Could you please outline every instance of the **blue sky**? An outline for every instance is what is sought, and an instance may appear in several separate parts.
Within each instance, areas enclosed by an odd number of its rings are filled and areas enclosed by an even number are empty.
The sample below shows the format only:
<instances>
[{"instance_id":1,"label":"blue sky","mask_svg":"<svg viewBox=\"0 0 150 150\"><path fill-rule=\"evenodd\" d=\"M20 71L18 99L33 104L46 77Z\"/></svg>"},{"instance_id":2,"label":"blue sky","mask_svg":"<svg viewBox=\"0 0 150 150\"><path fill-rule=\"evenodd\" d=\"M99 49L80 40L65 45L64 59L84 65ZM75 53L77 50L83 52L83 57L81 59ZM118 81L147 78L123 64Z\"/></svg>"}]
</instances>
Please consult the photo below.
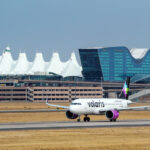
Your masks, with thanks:
<instances>
[{"instance_id":1,"label":"blue sky","mask_svg":"<svg viewBox=\"0 0 150 150\"><path fill-rule=\"evenodd\" d=\"M141 48L146 47L150 48L150 9L149 11L150 1L148 0L0 0L0 54L2 51L8 44L11 47L14 58L18 58L18 53L25 51L30 61L33 59L36 52L38 51L43 53L45 60L49 60L53 51L59 51L62 61L68 59L72 51L75 51L78 55L78 49L96 46L126 46L129 48L136 47Z\"/></svg>"}]
</instances>

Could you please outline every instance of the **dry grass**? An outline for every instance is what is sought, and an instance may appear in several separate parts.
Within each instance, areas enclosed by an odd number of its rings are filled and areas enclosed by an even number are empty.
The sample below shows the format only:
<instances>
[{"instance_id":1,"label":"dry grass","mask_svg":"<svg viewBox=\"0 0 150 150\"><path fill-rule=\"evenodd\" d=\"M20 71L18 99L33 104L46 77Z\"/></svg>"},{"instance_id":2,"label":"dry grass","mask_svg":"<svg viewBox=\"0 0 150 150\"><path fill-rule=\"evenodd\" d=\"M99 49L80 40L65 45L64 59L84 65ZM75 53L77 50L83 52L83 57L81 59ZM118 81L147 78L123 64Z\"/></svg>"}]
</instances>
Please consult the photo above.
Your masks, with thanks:
<instances>
[{"instance_id":1,"label":"dry grass","mask_svg":"<svg viewBox=\"0 0 150 150\"><path fill-rule=\"evenodd\" d=\"M56 109L55 107L51 107L45 104L45 102L0 102L0 110L24 110L39 109ZM69 103L67 102L61 102L57 103L53 103L53 104L62 105L67 105L68 107Z\"/></svg>"},{"instance_id":2,"label":"dry grass","mask_svg":"<svg viewBox=\"0 0 150 150\"><path fill-rule=\"evenodd\" d=\"M68 119L65 116L65 112L43 112L41 113L0 113L0 123L9 122L28 122L43 121L64 121Z\"/></svg>"},{"instance_id":3,"label":"dry grass","mask_svg":"<svg viewBox=\"0 0 150 150\"><path fill-rule=\"evenodd\" d=\"M0 150L78 150L100 150L98 149L107 150L136 150L149 150L150 148L150 127L136 127L134 128L110 128L88 129L80 129L52 130L20 131L2 131L0 135Z\"/></svg>"}]
</instances>

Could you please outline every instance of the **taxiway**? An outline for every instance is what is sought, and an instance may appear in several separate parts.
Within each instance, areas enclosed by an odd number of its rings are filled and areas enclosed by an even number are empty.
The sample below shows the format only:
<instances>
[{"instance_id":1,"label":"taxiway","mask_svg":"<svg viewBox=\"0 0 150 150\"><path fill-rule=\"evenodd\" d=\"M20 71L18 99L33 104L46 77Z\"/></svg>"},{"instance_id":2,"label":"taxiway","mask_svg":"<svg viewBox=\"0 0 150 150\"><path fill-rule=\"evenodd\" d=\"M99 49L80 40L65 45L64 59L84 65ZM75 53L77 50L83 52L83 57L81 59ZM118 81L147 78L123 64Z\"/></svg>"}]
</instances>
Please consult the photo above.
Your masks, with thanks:
<instances>
[{"instance_id":1,"label":"taxiway","mask_svg":"<svg viewBox=\"0 0 150 150\"><path fill-rule=\"evenodd\" d=\"M116 122L112 122L101 120L100 121L82 122L71 121L55 122L39 122L17 123L0 123L0 131L11 130L32 130L49 129L60 129L77 128L99 128L106 127L104 128L117 127L127 127L146 126L150 126L150 120L119 120Z\"/></svg>"}]
</instances>

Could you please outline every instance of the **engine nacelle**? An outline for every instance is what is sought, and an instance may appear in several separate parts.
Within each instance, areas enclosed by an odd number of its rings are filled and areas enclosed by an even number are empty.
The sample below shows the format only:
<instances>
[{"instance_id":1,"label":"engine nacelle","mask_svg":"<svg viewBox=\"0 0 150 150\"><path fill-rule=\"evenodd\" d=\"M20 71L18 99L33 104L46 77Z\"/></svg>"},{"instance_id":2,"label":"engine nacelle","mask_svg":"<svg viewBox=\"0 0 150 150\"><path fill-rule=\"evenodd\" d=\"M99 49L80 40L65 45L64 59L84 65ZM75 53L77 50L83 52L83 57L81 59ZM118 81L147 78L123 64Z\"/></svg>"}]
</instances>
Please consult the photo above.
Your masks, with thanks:
<instances>
[{"instance_id":1,"label":"engine nacelle","mask_svg":"<svg viewBox=\"0 0 150 150\"><path fill-rule=\"evenodd\" d=\"M70 119L75 119L79 116L76 114L71 113L73 112L68 111L66 113L66 117Z\"/></svg>"},{"instance_id":2,"label":"engine nacelle","mask_svg":"<svg viewBox=\"0 0 150 150\"><path fill-rule=\"evenodd\" d=\"M106 112L106 117L109 119L116 120L119 116L119 112L116 110L111 110Z\"/></svg>"}]
</instances>

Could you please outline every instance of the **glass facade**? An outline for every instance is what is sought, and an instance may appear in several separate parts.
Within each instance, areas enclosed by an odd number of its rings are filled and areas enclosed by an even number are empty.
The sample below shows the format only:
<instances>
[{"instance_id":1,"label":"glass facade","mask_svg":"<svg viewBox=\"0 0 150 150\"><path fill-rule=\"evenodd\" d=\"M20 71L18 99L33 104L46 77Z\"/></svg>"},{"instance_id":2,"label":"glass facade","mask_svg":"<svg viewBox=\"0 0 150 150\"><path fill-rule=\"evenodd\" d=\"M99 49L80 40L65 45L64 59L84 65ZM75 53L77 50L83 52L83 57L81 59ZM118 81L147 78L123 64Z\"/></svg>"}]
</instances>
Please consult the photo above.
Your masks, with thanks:
<instances>
[{"instance_id":1,"label":"glass facade","mask_svg":"<svg viewBox=\"0 0 150 150\"><path fill-rule=\"evenodd\" d=\"M120 82L124 81L127 76L134 77L139 77L144 75L150 75L150 50L147 52L145 56L141 59L134 59L131 54L128 48L124 47L109 47L105 48L101 48L85 49L79 49L79 51L83 72L82 72L85 79L85 80L90 81L99 81L104 80L102 81Z\"/></svg>"},{"instance_id":2,"label":"glass facade","mask_svg":"<svg viewBox=\"0 0 150 150\"><path fill-rule=\"evenodd\" d=\"M97 81L103 76L101 68L101 63L100 65L98 50L96 49L87 49L89 50L84 49L80 50L82 49L79 50L81 62L83 70L82 73L84 77L87 81Z\"/></svg>"}]
</instances>

